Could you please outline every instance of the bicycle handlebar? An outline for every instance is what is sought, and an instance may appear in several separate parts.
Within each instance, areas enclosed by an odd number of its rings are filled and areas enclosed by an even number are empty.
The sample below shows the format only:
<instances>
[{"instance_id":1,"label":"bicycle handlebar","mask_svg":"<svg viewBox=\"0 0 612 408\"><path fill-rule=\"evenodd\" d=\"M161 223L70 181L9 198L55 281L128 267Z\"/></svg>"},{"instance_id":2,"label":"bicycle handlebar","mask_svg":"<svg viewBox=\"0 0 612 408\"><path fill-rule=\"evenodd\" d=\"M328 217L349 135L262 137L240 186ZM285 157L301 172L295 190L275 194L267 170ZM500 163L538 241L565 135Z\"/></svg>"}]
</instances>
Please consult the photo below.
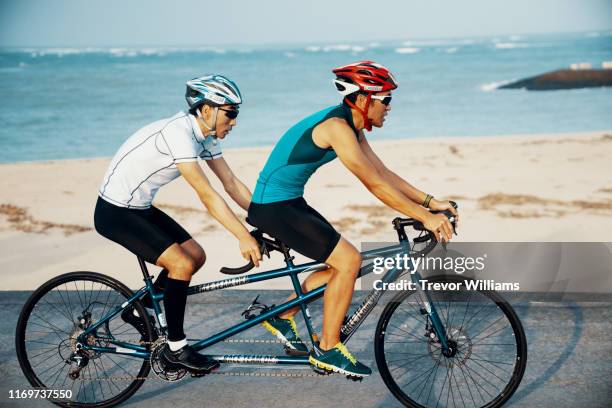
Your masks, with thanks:
<instances>
[{"instance_id":1,"label":"bicycle handlebar","mask_svg":"<svg viewBox=\"0 0 612 408\"><path fill-rule=\"evenodd\" d=\"M411 226L418 231L426 231L429 233L423 237L415 238L414 241L421 243L432 239L435 240L435 235L425 229L423 223L412 218L402 218L398 217L393 220L393 224L396 229L401 229L403 234L403 228L407 226ZM250 232L260 245L260 254L270 256L269 252L275 250L280 252L287 253L288 249L280 245L276 240L272 240L264 237L262 231L255 229ZM240 267L233 268L229 267L222 267L220 270L221 273L229 275L237 275L245 273L254 268L254 264L251 259L248 263ZM454 230L456 226L456 220L454 214L448 209L443 211L430 211L435 214L443 214L448 218L452 225ZM458 206L456 202L450 201L451 205L457 210Z\"/></svg>"}]
</instances>

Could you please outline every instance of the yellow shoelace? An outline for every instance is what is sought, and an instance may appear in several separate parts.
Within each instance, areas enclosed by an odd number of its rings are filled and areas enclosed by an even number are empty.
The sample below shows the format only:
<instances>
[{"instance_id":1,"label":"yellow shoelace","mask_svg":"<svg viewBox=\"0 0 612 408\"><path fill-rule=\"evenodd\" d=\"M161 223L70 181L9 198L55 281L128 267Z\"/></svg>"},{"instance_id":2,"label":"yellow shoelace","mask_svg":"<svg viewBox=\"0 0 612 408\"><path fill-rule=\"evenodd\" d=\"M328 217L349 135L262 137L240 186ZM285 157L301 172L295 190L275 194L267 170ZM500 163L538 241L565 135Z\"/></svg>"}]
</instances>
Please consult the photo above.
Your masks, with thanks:
<instances>
[{"instance_id":1,"label":"yellow shoelace","mask_svg":"<svg viewBox=\"0 0 612 408\"><path fill-rule=\"evenodd\" d=\"M344 356L353 364L355 365L357 363L357 359L350 353L344 344L340 342L333 347L337 349L342 353L343 357Z\"/></svg>"},{"instance_id":2,"label":"yellow shoelace","mask_svg":"<svg viewBox=\"0 0 612 408\"><path fill-rule=\"evenodd\" d=\"M293 317L290 317L290 318L286 320L289 320L292 330L296 338L300 338L299 337L297 330L297 327L295 321Z\"/></svg>"}]
</instances>

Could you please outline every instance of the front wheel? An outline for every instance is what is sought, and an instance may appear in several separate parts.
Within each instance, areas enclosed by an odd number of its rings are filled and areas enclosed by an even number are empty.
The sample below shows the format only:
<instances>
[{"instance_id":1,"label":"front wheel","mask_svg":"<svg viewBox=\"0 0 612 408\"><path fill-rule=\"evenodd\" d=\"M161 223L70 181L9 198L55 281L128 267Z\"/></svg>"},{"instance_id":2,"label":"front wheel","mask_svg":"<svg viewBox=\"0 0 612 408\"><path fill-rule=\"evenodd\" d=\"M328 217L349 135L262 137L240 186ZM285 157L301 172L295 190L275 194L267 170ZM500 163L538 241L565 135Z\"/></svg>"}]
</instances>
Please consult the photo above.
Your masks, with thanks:
<instances>
[{"instance_id":1,"label":"front wheel","mask_svg":"<svg viewBox=\"0 0 612 408\"><path fill-rule=\"evenodd\" d=\"M510 305L497 292L481 290L467 290L465 282L471 279L457 276L438 276L427 279L431 283L462 283L457 290L430 291L431 306L435 308L445 329L448 341L455 349L450 353L443 353L439 339L435 336L422 291L404 291L397 294L385 308L379 320L375 334L375 356L380 373L386 385L396 398L407 407L501 407L518 388L526 367L527 345L523 328L518 317Z\"/></svg>"},{"instance_id":2,"label":"front wheel","mask_svg":"<svg viewBox=\"0 0 612 408\"><path fill-rule=\"evenodd\" d=\"M16 348L18 360L24 374L32 386L44 390L63 390L61 399L49 399L55 404L67 407L110 407L126 400L141 386L150 371L149 360L126 355L80 349L77 339L82 332L128 300L133 294L131 290L117 280L101 274L92 272L73 272L61 275L45 283L32 294L25 304L19 317L16 332ZM86 339L91 346L111 347L114 341L134 343L151 342L152 329L147 319L146 332L141 335L137 329L126 323L118 315L99 327ZM133 306L141 316L147 316L140 302L134 302Z\"/></svg>"}]
</instances>

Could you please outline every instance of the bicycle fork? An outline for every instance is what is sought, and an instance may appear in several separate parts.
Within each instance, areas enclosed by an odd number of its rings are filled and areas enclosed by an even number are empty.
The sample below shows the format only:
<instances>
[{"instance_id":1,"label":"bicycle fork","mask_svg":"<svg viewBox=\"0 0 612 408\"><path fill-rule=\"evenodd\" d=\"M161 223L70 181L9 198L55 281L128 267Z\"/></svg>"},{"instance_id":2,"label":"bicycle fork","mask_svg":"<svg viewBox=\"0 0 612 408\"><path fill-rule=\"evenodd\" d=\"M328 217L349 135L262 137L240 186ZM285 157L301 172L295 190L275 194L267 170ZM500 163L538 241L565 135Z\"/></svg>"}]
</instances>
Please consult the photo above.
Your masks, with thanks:
<instances>
[{"instance_id":1,"label":"bicycle fork","mask_svg":"<svg viewBox=\"0 0 612 408\"><path fill-rule=\"evenodd\" d=\"M415 284L418 297L422 303L423 307L420 312L427 316L427 327L426 325L427 334L431 340L437 340L440 342L442 354L447 357L453 356L456 352L456 345L448 339L445 328L436 309L429 293L423 290L419 284L422 279L419 273L417 272L411 274L411 279Z\"/></svg>"}]
</instances>

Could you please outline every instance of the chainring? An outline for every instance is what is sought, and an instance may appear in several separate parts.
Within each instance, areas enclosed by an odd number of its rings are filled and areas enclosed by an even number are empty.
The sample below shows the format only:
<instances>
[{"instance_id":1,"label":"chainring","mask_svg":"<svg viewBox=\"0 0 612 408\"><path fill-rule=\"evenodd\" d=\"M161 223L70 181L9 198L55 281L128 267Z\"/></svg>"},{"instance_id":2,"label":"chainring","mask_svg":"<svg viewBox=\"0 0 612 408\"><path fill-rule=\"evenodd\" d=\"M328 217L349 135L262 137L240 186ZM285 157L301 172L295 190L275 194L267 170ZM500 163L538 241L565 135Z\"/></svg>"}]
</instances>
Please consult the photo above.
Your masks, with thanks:
<instances>
[{"instance_id":1,"label":"chainring","mask_svg":"<svg viewBox=\"0 0 612 408\"><path fill-rule=\"evenodd\" d=\"M167 343L165 336L160 336L151 346L150 363L154 373L160 379L167 382L174 382L179 381L184 378L187 373L187 369L178 369L168 366L161 357L162 352Z\"/></svg>"}]
</instances>

